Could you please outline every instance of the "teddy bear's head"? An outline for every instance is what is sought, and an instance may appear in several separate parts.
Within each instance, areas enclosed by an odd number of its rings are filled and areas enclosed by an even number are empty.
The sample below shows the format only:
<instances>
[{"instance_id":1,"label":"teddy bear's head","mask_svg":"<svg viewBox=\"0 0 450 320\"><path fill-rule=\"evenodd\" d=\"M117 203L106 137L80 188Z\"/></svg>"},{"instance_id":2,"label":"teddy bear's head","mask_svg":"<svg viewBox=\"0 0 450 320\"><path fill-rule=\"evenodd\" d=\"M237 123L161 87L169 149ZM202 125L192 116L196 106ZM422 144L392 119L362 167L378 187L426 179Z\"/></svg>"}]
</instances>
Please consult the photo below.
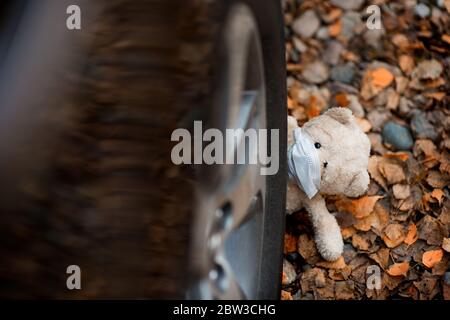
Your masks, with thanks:
<instances>
[{"instance_id":1,"label":"teddy bear's head","mask_svg":"<svg viewBox=\"0 0 450 320\"><path fill-rule=\"evenodd\" d=\"M351 112L349 108L331 108L323 114L305 123L302 129L311 139L318 152L321 165L321 172L320 193L329 195L342 194L351 197L356 197L361 195L366 192L370 180L367 170L370 153L370 142L367 136L360 128ZM289 127L292 128L292 118L289 121ZM289 132L289 144L292 140L291 135Z\"/></svg>"}]
</instances>

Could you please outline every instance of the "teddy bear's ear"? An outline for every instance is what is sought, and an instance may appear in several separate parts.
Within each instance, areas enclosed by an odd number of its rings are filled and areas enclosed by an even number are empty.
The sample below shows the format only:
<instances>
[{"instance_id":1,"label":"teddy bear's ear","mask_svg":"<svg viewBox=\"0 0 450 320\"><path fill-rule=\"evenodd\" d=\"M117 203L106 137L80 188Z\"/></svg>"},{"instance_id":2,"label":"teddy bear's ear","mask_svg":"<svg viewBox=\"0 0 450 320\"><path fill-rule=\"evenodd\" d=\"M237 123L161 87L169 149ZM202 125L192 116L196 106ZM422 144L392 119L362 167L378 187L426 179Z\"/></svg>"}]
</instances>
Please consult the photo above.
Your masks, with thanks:
<instances>
[{"instance_id":1,"label":"teddy bear's ear","mask_svg":"<svg viewBox=\"0 0 450 320\"><path fill-rule=\"evenodd\" d=\"M354 118L350 109L341 107L333 107L328 110L323 114L326 115L341 123L341 124L348 125L353 123L354 119Z\"/></svg>"}]
</instances>

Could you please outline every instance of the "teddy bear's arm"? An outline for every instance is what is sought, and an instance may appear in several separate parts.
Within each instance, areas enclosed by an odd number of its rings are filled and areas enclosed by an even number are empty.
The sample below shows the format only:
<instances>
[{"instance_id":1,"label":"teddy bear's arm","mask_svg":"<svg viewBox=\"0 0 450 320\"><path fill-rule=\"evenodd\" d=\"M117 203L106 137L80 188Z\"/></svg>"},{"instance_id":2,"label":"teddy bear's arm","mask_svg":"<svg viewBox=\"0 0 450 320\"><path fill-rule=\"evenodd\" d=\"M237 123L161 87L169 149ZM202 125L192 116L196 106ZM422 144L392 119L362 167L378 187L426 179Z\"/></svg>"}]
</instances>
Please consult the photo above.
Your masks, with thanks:
<instances>
[{"instance_id":1,"label":"teddy bear's arm","mask_svg":"<svg viewBox=\"0 0 450 320\"><path fill-rule=\"evenodd\" d=\"M334 216L329 213L324 199L320 194L316 194L311 200L305 196L303 198L304 205L308 212L315 231L315 241L319 252L323 258L329 261L334 261L341 256L343 249L343 241L339 226Z\"/></svg>"}]
</instances>

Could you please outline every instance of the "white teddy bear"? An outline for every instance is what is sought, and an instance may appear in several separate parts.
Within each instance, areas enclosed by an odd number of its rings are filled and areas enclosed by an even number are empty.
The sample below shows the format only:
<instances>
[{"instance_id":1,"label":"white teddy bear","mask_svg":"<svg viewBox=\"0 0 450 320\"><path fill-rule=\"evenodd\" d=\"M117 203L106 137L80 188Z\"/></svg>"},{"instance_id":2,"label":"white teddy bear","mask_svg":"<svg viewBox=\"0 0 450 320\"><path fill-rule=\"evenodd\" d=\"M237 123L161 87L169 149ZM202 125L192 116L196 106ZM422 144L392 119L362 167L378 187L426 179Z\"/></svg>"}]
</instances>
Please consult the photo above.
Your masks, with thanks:
<instances>
[{"instance_id":1,"label":"white teddy bear","mask_svg":"<svg viewBox=\"0 0 450 320\"><path fill-rule=\"evenodd\" d=\"M343 251L343 241L339 226L334 216L328 212L325 201L321 194L326 195L332 195L343 194L349 197L358 197L366 192L370 180L367 170L370 153L370 142L367 136L357 124L354 117L348 108L331 108L321 115L312 119L299 128L296 119L290 116L288 118L288 144L289 180L287 188L287 196L286 211L291 213L305 207L308 212L315 231L315 242L319 252L323 258L329 261L335 260L341 256Z\"/></svg>"}]
</instances>

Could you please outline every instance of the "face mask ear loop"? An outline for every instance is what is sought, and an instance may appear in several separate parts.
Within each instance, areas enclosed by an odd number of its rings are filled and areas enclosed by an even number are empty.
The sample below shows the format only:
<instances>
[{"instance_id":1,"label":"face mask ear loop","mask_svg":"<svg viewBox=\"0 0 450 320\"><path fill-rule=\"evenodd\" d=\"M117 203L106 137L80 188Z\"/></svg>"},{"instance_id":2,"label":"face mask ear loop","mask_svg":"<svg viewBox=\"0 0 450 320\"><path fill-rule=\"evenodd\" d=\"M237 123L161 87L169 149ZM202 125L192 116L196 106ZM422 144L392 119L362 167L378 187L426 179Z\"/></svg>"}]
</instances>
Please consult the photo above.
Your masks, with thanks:
<instances>
[{"instance_id":1,"label":"face mask ear loop","mask_svg":"<svg viewBox=\"0 0 450 320\"><path fill-rule=\"evenodd\" d=\"M295 128L293 132L294 140L295 142L288 148L288 174L290 179L294 180L297 184L307 195L310 199L317 193L320 186L320 162L318 154L311 139L302 132L301 128Z\"/></svg>"}]
</instances>

